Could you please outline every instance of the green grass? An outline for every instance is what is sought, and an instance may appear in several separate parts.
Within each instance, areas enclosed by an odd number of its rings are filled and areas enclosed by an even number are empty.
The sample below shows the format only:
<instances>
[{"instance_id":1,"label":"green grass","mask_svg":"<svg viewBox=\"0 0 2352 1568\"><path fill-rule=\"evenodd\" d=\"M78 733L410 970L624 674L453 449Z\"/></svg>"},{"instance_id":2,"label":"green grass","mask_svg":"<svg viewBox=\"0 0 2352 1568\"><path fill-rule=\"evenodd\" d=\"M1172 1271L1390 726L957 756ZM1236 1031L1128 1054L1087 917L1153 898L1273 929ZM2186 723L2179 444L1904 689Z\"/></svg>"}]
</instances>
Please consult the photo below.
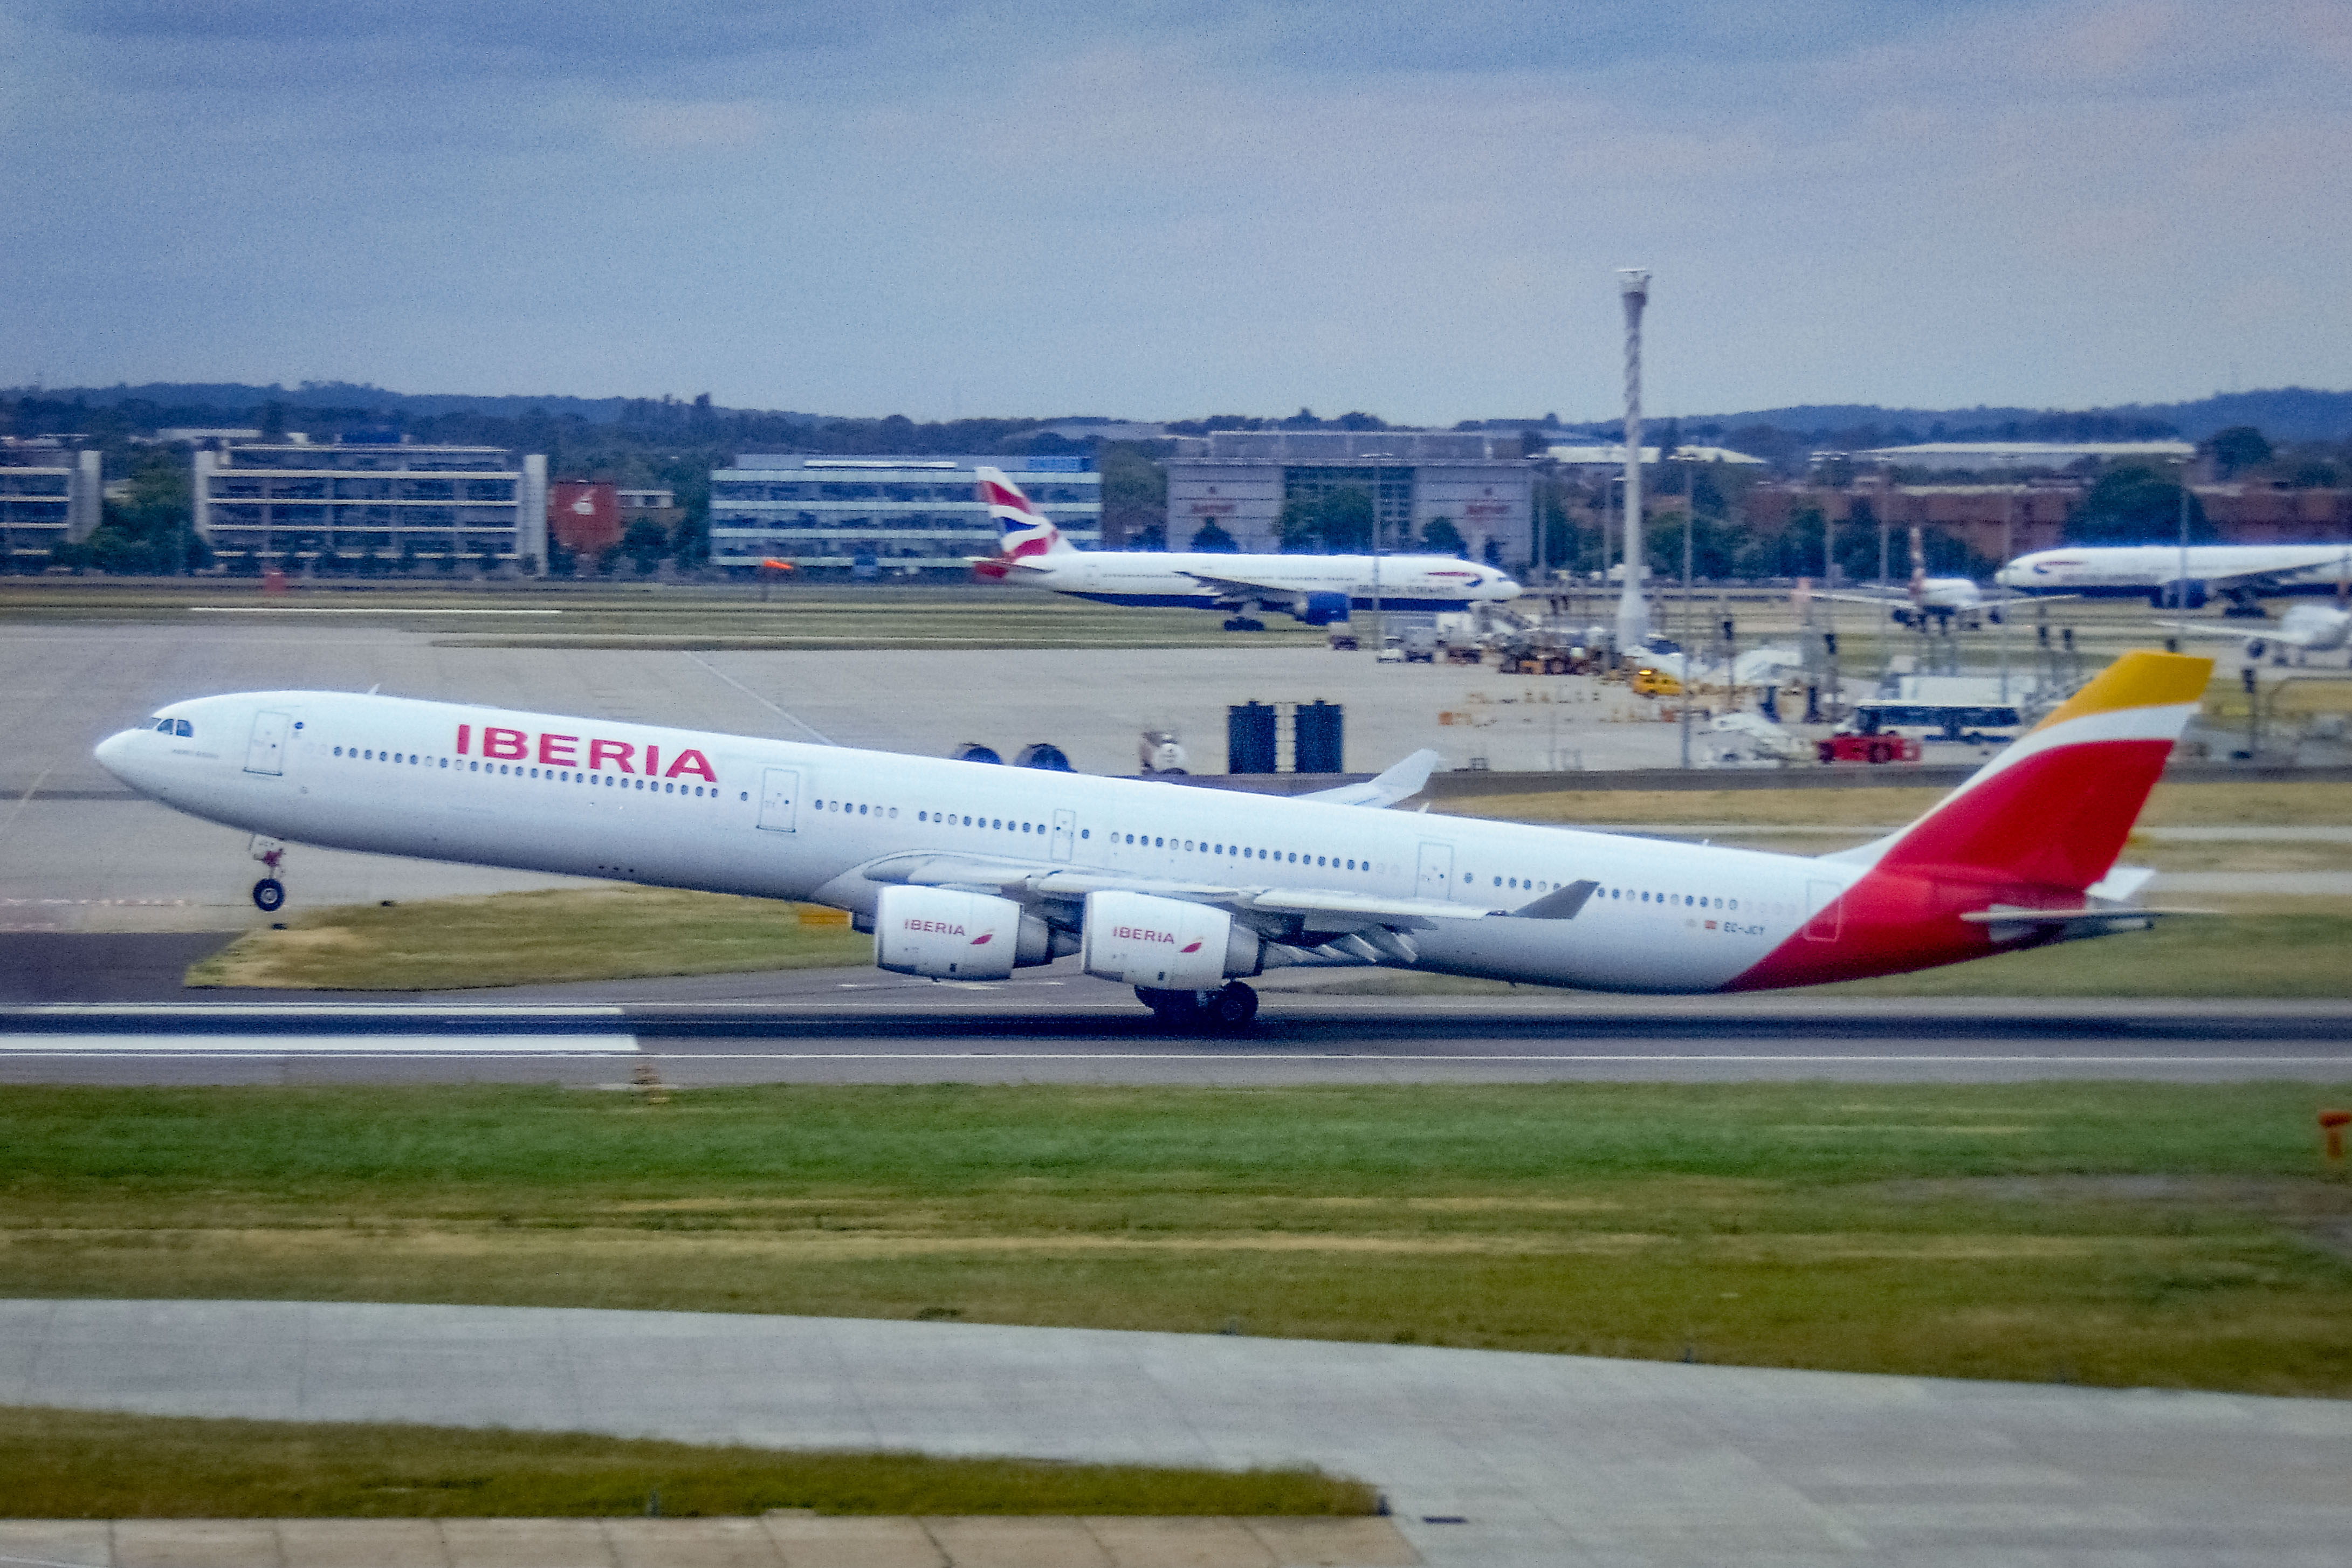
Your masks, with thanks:
<instances>
[{"instance_id":1,"label":"green grass","mask_svg":"<svg viewBox=\"0 0 2352 1568\"><path fill-rule=\"evenodd\" d=\"M502 894L396 904L334 907L294 915L281 930L257 929L188 969L188 985L375 990L445 990L587 980L745 972L870 963L873 942L851 930L839 912L774 900L667 889L620 887Z\"/></svg>"},{"instance_id":2,"label":"green grass","mask_svg":"<svg viewBox=\"0 0 2352 1568\"><path fill-rule=\"evenodd\" d=\"M664 1516L743 1516L775 1509L807 1509L824 1514L1359 1515L1374 1512L1378 1495L1367 1485L1307 1469L1217 1470L699 1445L577 1434L407 1426L176 1418L0 1406L0 1518L559 1517L645 1515L656 1498Z\"/></svg>"},{"instance_id":3,"label":"green grass","mask_svg":"<svg viewBox=\"0 0 2352 1568\"><path fill-rule=\"evenodd\" d=\"M2317 1159L2316 1110L2352 1102L2352 1086L2099 1084L1996 1086L1580 1085L1213 1090L1025 1087L768 1088L678 1090L667 1102L530 1088L0 1090L0 1271L16 1295L401 1300L809 1313L1301 1336L1916 1373L2352 1395L2352 1185Z\"/></svg>"}]
</instances>

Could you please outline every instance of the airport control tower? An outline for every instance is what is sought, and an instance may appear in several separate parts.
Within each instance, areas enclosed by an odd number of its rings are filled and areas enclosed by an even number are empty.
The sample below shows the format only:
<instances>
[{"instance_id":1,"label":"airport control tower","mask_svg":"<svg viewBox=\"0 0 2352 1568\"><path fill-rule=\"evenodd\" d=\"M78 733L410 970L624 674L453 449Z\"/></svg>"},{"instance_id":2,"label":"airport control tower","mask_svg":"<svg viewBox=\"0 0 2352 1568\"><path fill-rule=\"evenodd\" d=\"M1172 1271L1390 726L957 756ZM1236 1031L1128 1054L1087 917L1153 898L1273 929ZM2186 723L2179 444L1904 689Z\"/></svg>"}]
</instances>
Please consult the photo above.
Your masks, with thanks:
<instances>
[{"instance_id":1,"label":"airport control tower","mask_svg":"<svg viewBox=\"0 0 2352 1568\"><path fill-rule=\"evenodd\" d=\"M1644 647L1650 629L1643 531L1641 390L1641 330L1650 283L1650 272L1640 268L1621 268L1618 273L1625 322L1624 499L1623 502L1622 552L1625 571L1616 620L1616 646L1620 657L1631 656Z\"/></svg>"}]
</instances>

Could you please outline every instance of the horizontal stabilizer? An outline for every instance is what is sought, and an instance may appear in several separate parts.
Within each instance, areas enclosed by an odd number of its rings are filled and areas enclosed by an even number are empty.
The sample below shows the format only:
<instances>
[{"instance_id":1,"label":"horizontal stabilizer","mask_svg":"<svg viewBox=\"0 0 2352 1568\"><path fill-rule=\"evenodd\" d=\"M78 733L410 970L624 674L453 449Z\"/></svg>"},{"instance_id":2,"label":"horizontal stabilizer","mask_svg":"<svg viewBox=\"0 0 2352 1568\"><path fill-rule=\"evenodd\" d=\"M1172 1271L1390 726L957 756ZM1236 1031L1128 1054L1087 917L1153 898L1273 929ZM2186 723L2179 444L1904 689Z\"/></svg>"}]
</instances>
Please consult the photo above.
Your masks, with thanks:
<instances>
[{"instance_id":1,"label":"horizontal stabilizer","mask_svg":"<svg viewBox=\"0 0 2352 1568\"><path fill-rule=\"evenodd\" d=\"M2200 909L2105 905L2066 909L2001 907L1963 913L1959 918L1966 922L1989 925L2014 925L2067 924L2087 921L2135 921L2156 917L2215 917L2225 911Z\"/></svg>"}]
</instances>

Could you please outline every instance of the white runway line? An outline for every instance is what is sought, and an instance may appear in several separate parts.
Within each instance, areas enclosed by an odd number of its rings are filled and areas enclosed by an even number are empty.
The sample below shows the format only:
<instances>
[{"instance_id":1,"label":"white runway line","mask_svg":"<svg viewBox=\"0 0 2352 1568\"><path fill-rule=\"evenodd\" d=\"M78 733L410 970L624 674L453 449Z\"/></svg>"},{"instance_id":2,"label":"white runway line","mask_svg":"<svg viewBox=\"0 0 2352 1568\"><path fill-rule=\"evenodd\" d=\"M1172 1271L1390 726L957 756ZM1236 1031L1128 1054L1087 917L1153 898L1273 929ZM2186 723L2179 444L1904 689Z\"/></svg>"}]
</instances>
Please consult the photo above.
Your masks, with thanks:
<instances>
[{"instance_id":1,"label":"white runway line","mask_svg":"<svg viewBox=\"0 0 2352 1568\"><path fill-rule=\"evenodd\" d=\"M1291 1064L1307 1062L1608 1064L1612 1063L2011 1065L2216 1065L2269 1067L2340 1066L2352 1074L2352 1052L2312 1056L2023 1054L1998 1055L1948 1054L1597 1053L1410 1053L1249 1051L1083 1052L701 1052L669 1050L657 1046L642 1048L667 1060L726 1061L859 1061L880 1062L974 1061L1195 1063L1218 1066L1239 1063Z\"/></svg>"},{"instance_id":2,"label":"white runway line","mask_svg":"<svg viewBox=\"0 0 2352 1568\"><path fill-rule=\"evenodd\" d=\"M445 608L420 606L363 607L230 605L187 605L189 613L377 616L424 615L452 616L559 616L566 612L554 608Z\"/></svg>"},{"instance_id":3,"label":"white runway line","mask_svg":"<svg viewBox=\"0 0 2352 1568\"><path fill-rule=\"evenodd\" d=\"M392 1025L416 1019L479 1018L526 1018L564 1020L618 1019L626 1010L618 1005L542 1005L525 1004L415 1005L362 1004L173 1004L101 1003L96 1004L48 1004L21 1010L26 1014L45 1016L128 1016L170 1018L332 1017L378 1019Z\"/></svg>"},{"instance_id":4,"label":"white runway line","mask_svg":"<svg viewBox=\"0 0 2352 1568\"><path fill-rule=\"evenodd\" d=\"M161 1044L156 1034L0 1034L0 1056L90 1055L139 1058L181 1058L223 1057L316 1056L338 1058L566 1056L631 1054L641 1050L635 1036L627 1034L571 1035L353 1034L324 1035L197 1033L172 1037L173 1044Z\"/></svg>"}]
</instances>

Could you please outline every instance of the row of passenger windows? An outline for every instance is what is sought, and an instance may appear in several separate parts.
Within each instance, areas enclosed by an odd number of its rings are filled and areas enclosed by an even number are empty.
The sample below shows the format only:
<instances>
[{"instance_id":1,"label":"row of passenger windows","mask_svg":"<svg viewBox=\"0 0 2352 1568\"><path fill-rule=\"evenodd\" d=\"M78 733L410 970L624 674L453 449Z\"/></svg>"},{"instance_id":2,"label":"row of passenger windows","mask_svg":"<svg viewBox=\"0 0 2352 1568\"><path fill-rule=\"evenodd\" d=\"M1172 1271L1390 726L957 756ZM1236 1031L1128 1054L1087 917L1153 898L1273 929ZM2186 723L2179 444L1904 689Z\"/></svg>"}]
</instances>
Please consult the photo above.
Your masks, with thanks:
<instances>
[{"instance_id":1,"label":"row of passenger windows","mask_svg":"<svg viewBox=\"0 0 2352 1568\"><path fill-rule=\"evenodd\" d=\"M1048 825L1020 820L966 816L919 810L918 820L945 825L972 826L984 829L1041 834L1048 832ZM1091 829L1080 829L1076 836L1082 839L1091 839ZM893 809L889 814L895 817L897 812Z\"/></svg>"},{"instance_id":2,"label":"row of passenger windows","mask_svg":"<svg viewBox=\"0 0 2352 1568\"><path fill-rule=\"evenodd\" d=\"M1677 905L1695 908L1738 910L1740 906L1737 899L1659 891L1629 889L1612 888L1601 895L1613 900Z\"/></svg>"},{"instance_id":3,"label":"row of passenger windows","mask_svg":"<svg viewBox=\"0 0 2352 1568\"><path fill-rule=\"evenodd\" d=\"M454 761L457 771L614 788L717 799L719 793L715 787L682 784L673 781L659 781L576 770L563 770L460 758ZM447 757L434 758L418 753L337 745L331 749L334 756L345 759L452 769L453 760Z\"/></svg>"}]
</instances>

